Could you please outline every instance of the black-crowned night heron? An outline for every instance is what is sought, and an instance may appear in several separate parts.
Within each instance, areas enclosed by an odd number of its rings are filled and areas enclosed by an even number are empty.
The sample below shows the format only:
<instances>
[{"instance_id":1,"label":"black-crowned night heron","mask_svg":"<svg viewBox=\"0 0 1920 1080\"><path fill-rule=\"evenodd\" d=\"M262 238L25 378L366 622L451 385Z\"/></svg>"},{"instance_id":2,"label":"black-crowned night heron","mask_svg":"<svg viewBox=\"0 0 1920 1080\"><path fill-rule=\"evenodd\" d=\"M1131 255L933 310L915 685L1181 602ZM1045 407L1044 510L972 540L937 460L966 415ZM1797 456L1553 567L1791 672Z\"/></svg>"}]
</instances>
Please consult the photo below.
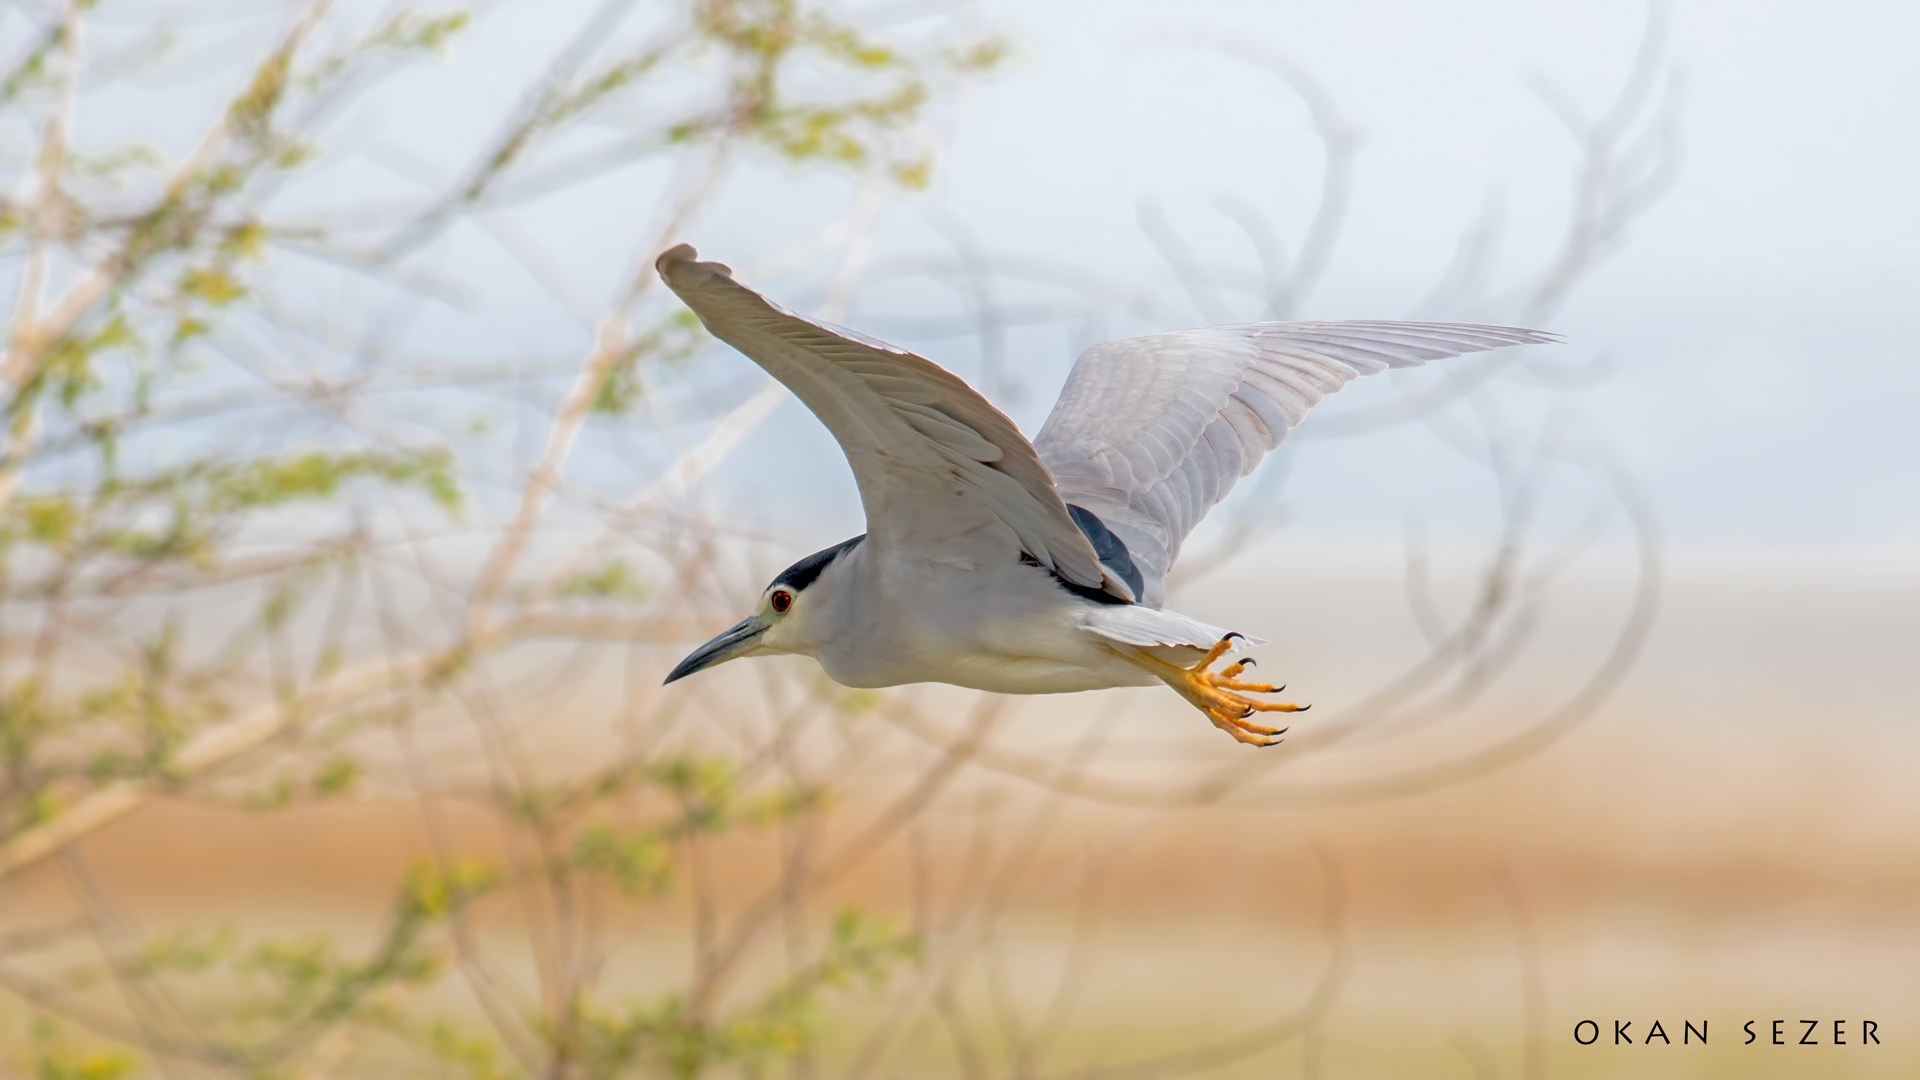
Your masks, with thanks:
<instances>
[{"instance_id":1,"label":"black-crowned night heron","mask_svg":"<svg viewBox=\"0 0 1920 1080\"><path fill-rule=\"evenodd\" d=\"M666 678L669 683L736 657L773 654L811 655L839 684L862 688L935 681L1007 694L1061 693L1164 682L1243 744L1273 745L1285 730L1253 721L1254 714L1305 708L1248 697L1281 689L1240 679L1246 660L1212 671L1240 636L1161 608L1165 577L1190 529L1324 397L1357 376L1475 351L1553 341L1550 334L1500 326L1410 322L1268 322L1147 335L1095 344L1079 357L1053 410L1034 441L960 378L919 356L857 333L793 315L733 280L730 270L682 244L659 256L658 272L714 336L736 348L789 388L831 430L852 466L867 520L867 533L801 559L767 585L755 613L692 652Z\"/></svg>"}]
</instances>

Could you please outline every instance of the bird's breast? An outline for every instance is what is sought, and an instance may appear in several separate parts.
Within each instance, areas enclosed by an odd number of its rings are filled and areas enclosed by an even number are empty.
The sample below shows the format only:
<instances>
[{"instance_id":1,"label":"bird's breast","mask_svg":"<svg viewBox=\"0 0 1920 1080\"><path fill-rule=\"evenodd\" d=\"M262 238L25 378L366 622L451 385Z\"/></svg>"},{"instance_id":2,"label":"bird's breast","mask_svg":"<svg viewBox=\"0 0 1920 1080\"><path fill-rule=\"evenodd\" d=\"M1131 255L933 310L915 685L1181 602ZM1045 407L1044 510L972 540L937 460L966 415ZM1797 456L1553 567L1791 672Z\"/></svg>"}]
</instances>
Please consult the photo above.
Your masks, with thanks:
<instances>
[{"instance_id":1,"label":"bird's breast","mask_svg":"<svg viewBox=\"0 0 1920 1080\"><path fill-rule=\"evenodd\" d=\"M971 569L936 564L903 562L875 567L836 593L837 610L828 621L835 631L819 638L814 654L830 677L847 686L879 687L918 682L939 682L1007 694L1061 693L1151 683L1144 671L1119 659L1075 619L1076 605L1088 604L1062 589L1044 569L1017 564Z\"/></svg>"}]
</instances>

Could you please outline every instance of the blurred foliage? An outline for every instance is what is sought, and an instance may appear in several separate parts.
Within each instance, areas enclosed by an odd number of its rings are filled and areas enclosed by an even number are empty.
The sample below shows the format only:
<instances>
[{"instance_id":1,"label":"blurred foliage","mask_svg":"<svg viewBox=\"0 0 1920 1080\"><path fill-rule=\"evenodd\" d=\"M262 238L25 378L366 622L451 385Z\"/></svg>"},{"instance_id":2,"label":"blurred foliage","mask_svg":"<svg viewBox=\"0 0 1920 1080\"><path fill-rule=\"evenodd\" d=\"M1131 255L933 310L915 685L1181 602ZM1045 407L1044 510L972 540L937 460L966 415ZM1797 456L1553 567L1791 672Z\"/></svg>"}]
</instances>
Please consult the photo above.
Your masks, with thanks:
<instances>
[{"instance_id":1,"label":"blurred foliage","mask_svg":"<svg viewBox=\"0 0 1920 1080\"><path fill-rule=\"evenodd\" d=\"M833 891L862 859L907 831L982 745L1002 703L986 701L963 736L876 693L762 672L763 703L680 725L685 700L653 693L657 669L628 682L601 743L561 770L527 699L564 702L586 684L587 661L684 638L723 540L635 485L673 486L711 467L660 390L709 345L696 319L658 295L650 263L746 162L857 177L862 190L921 189L932 175L929 122L956 88L1006 56L1006 41L971 27L960 4L841 9L824 0L602 0L570 14L525 0L476 7L317 1L235 8L238 30L160 27L113 0L35 0L0 15L0 272L13 297L0 368L0 1056L36 1077L426 1075L503 1078L813 1074L812 1055L855 995L906 983L912 1001L889 1023L946 1025L964 1072L982 1074L954 1000L969 965L924 958L932 938L984 949L1027 847L1002 871L973 862L943 926L909 933L839 905ZM421 858L387 867L385 911L328 934L269 926L139 928L87 867L87 833L158 798L237 815L283 814L330 800L404 803L420 827L394 844ZM1529 478L1501 473L1507 517L1479 605L1390 696L1464 711L1523 644L1549 572L1523 590ZM465 138L451 160L368 143L383 117L435 99L416 82L495 20L518 16L564 37L475 134L444 114L426 119ZM656 202L603 224L627 255L595 304L517 246L515 212L639 165L671 177ZM476 317L464 347L431 318L472 316L465 241L484 234L572 316L586 345L561 359L529 355ZM1190 294L1232 285L1261 302L1250 318L1286 317L1325 265L1345 210L1351 141L1305 88L1328 154L1325 193L1298 258L1258 243L1262 273L1188 280ZM1607 166L1621 115L1590 141L1572 238L1523 311L1547 311L1660 188L1663 158L1644 177ZM1538 750L1592 709L1625 670L1644 623L1630 623L1596 682L1524 736L1413 775L1411 785L1445 786ZM1219 801L1216 774L1151 788L1001 754L993 767L1049 793L1161 808ZM901 779L898 759L867 773L877 714L920 735L901 793L854 829L839 829L837 779ZM617 978L634 925L689 928L665 988ZM34 869L57 867L80 918L16 925L8 902ZM165 97L169 121L202 106L191 138L111 134L129 93ZM612 484L568 463L576 445L598 439L597 467L623 460L639 434L672 452ZM1037 1035L994 997L1014 1074L1038 1072ZM1297 1032L1329 1006L1344 968L1332 947L1321 990L1275 1031ZM832 247L860 227L853 212L795 247ZM364 172L405 174L353 203ZM499 407L453 418L449 398Z\"/></svg>"},{"instance_id":2,"label":"blurred foliage","mask_svg":"<svg viewBox=\"0 0 1920 1080\"><path fill-rule=\"evenodd\" d=\"M856 913L846 912L835 918L829 941L816 962L718 1024L691 1022L693 1013L678 994L614 1015L584 1007L581 1016L583 1076L599 1079L632 1074L635 1069L680 1078L696 1077L727 1065L749 1075L759 1074L770 1063L794 1057L806 1050L816 1037L822 991L885 980L896 965L918 958L918 940L872 924Z\"/></svg>"},{"instance_id":3,"label":"blurred foliage","mask_svg":"<svg viewBox=\"0 0 1920 1080\"><path fill-rule=\"evenodd\" d=\"M307 319L288 267L317 259L404 293L454 225L650 158L733 161L744 151L792 166L853 170L923 187L932 162L920 122L951 80L992 67L1005 48L936 11L931 34L894 36L812 0L690 0L642 13L640 32L617 33L631 5L602 4L460 169L409 206L318 218L289 194L325 188L355 102L424 62L447 61L485 19L453 6L310 3L278 7L275 36L184 62L220 66L229 90L190 145L170 152L134 137L96 146L88 106L132 65L178 73L174 28L128 39L143 10L76 0L26 6L0 27L0 262L15 288L0 389L0 882L53 851L79 860L75 839L120 808L160 794L262 813L355 796L393 774L368 758L367 730L407 733L415 706L478 694L487 652L510 646L554 604L641 610L655 597L646 572L620 555L555 569L514 590L471 586L472 621L420 642L386 585L387 547L425 530L466 530L513 556L521 540L490 470L492 449L438 436L429 422L400 437L365 419L361 395L382 328L371 308L323 330ZM0 993L32 1016L16 1063L37 1077L324 1075L365 1052L414 1070L472 1077L749 1074L806 1052L824 1023L826 994L884 978L916 956L914 939L842 913L808 961L759 992L721 995L740 957L704 963L680 991L636 999L597 985L572 953L594 942L547 942L546 985L524 997L497 987L467 920L607 901L658 912L687 902L695 850L775 831L829 808L824 794L720 757L638 748L580 778L499 780L481 798L534 857L477 859L442 845L399 877L382 928L367 938L184 927L45 969L0 939ZM688 362L707 342L687 311L635 304L645 273L604 313L609 330L580 370L582 414L555 411L556 432L592 414L644 424L650 373ZM470 1004L445 1005L462 982Z\"/></svg>"},{"instance_id":4,"label":"blurred foliage","mask_svg":"<svg viewBox=\"0 0 1920 1080\"><path fill-rule=\"evenodd\" d=\"M58 1025L43 1017L36 1017L31 1025L31 1069L35 1080L113 1080L133 1074L139 1067L139 1059L123 1051L103 1049L75 1049L63 1038Z\"/></svg>"}]
</instances>

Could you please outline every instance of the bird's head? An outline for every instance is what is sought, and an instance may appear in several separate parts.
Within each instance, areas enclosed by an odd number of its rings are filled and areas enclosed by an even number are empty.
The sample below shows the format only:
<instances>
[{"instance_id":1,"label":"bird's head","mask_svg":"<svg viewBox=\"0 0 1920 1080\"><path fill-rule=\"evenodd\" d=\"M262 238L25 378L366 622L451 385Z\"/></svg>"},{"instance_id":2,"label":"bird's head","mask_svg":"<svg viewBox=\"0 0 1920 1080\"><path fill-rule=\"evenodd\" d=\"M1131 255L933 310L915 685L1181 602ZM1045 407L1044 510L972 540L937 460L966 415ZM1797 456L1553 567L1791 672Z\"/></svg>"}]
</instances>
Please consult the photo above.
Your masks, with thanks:
<instances>
[{"instance_id":1,"label":"bird's head","mask_svg":"<svg viewBox=\"0 0 1920 1080\"><path fill-rule=\"evenodd\" d=\"M808 610L819 605L820 594L830 588L833 578L829 575L823 584L823 573L865 539L864 534L803 558L785 570L764 590L754 613L693 651L674 668L664 682L669 684L689 675L738 657L811 651L804 629Z\"/></svg>"}]
</instances>

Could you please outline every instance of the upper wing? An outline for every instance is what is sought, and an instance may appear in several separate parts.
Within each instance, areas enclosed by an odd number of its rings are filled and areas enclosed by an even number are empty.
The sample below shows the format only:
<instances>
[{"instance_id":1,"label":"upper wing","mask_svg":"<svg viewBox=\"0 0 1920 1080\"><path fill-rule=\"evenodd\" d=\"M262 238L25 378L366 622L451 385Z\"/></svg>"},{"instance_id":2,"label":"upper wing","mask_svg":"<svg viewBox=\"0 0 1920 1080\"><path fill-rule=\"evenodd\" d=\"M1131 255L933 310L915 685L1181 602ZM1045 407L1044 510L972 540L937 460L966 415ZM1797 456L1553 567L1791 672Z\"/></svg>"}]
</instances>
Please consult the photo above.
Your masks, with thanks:
<instances>
[{"instance_id":1,"label":"upper wing","mask_svg":"<svg viewBox=\"0 0 1920 1080\"><path fill-rule=\"evenodd\" d=\"M963 567L1027 554L1070 583L1133 600L1132 591L1101 564L1089 540L1073 522L1046 466L1017 426L959 378L923 358L862 335L795 316L734 281L728 266L699 260L693 247L683 244L662 253L656 264L661 277L716 337L732 345L789 388L835 436L852 467L868 521L868 543Z\"/></svg>"},{"instance_id":2,"label":"upper wing","mask_svg":"<svg viewBox=\"0 0 1920 1080\"><path fill-rule=\"evenodd\" d=\"M1157 606L1164 592L1162 582L1185 536L1217 502L1300 422L1313 405L1357 376L1466 353L1520 344L1550 343L1554 336L1527 329L1469 324L1365 321L1246 324L1118 339L1090 346L1077 360L1056 405L1034 442L1065 499L1097 514L1125 543L1146 580L1143 601Z\"/></svg>"}]
</instances>

